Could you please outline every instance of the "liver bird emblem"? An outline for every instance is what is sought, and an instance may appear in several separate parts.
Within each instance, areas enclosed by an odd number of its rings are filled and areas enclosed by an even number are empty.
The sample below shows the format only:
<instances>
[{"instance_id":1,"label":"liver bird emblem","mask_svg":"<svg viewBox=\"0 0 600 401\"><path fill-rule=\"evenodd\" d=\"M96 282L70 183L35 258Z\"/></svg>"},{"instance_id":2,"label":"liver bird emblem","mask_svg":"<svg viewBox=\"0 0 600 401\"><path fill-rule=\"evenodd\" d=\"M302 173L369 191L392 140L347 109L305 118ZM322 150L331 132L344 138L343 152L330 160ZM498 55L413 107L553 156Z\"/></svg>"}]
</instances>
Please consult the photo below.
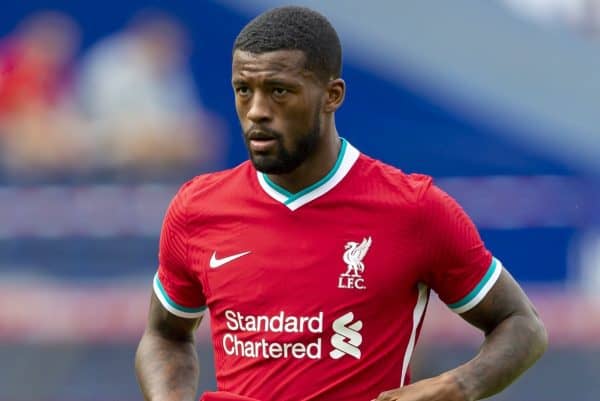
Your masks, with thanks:
<instances>
[{"instance_id":1,"label":"liver bird emblem","mask_svg":"<svg viewBox=\"0 0 600 401\"><path fill-rule=\"evenodd\" d=\"M362 262L371 245L372 241L371 237L366 237L359 245L359 243L351 241L344 246L346 250L343 255L343 261L347 264L348 268L346 272L342 274L342 276L351 277L360 277L360 273L364 273L364 263Z\"/></svg>"}]
</instances>

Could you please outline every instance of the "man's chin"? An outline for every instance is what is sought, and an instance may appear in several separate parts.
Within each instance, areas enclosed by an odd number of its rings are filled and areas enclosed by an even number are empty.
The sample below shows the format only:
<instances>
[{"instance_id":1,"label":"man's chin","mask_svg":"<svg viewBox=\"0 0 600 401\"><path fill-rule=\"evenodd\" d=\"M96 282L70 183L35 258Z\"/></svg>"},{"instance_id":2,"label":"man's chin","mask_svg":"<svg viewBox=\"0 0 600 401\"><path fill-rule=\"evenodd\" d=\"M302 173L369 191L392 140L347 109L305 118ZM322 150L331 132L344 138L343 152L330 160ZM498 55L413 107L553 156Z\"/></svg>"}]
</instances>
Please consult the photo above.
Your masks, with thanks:
<instances>
[{"instance_id":1,"label":"man's chin","mask_svg":"<svg viewBox=\"0 0 600 401\"><path fill-rule=\"evenodd\" d=\"M293 171L293 168L292 168L279 160L271 156L254 155L251 157L251 161L257 171L267 174L284 174Z\"/></svg>"}]
</instances>

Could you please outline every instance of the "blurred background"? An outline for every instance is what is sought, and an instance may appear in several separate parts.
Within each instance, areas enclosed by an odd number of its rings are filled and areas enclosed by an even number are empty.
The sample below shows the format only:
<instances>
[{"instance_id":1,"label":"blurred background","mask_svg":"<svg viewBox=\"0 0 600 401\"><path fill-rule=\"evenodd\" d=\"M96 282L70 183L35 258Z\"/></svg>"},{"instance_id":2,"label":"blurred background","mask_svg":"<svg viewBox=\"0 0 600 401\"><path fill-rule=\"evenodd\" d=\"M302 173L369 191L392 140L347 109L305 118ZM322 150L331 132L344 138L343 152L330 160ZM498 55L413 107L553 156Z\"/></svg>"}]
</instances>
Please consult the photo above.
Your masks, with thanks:
<instances>
[{"instance_id":1,"label":"blurred background","mask_svg":"<svg viewBox=\"0 0 600 401\"><path fill-rule=\"evenodd\" d=\"M92 2L7 1L0 12L0 401L141 400L132 368L135 348L143 330L156 261L159 230L165 208L178 187L196 174L232 166L246 159L234 108L230 79L230 55L234 37L251 17L282 2L263 0L226 0L147 2L141 0ZM540 363L494 401L597 401L600 397L600 171L600 0L386 1L285 1L310 6L326 14L339 31L345 51L344 74L349 90L337 120L340 133L364 152L407 171L429 174L464 206L477 224L489 249L500 258L531 295L548 327L552 346ZM435 300L431 304L414 364L415 378L431 376L472 357L482 337ZM203 369L201 390L215 388L207 323L197 333Z\"/></svg>"}]
</instances>

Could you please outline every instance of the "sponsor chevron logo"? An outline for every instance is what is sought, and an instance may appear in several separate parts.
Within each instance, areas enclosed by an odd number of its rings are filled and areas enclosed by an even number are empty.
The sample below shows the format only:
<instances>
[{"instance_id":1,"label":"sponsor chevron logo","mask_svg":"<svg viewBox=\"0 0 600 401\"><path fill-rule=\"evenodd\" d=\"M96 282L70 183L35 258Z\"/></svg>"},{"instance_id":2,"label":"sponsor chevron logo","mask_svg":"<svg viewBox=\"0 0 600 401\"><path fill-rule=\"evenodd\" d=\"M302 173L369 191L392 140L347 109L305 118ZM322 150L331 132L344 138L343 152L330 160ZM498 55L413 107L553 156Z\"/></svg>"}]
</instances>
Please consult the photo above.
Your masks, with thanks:
<instances>
[{"instance_id":1,"label":"sponsor chevron logo","mask_svg":"<svg viewBox=\"0 0 600 401\"><path fill-rule=\"evenodd\" d=\"M339 359L345 355L349 355L357 359L361 358L361 352L359 348L362 342L362 336L359 331L362 329L362 321L358 320L354 322L354 313L349 312L334 321L332 326L335 333L331 339L331 344L334 349L330 353L330 357L334 359Z\"/></svg>"}]
</instances>

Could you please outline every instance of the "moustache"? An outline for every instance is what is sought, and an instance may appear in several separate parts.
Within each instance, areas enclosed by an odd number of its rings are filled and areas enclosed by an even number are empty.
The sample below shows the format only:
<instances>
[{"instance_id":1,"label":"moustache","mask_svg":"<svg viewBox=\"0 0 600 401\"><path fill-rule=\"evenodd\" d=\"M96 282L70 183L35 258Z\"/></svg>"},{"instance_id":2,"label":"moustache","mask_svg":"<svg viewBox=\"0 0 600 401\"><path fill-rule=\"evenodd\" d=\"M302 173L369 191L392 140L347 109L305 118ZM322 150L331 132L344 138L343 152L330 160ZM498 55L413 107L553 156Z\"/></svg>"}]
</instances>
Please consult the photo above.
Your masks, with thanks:
<instances>
[{"instance_id":1,"label":"moustache","mask_svg":"<svg viewBox=\"0 0 600 401\"><path fill-rule=\"evenodd\" d=\"M247 140L267 140L274 139L281 140L282 134L274 130L266 128L252 127L244 133Z\"/></svg>"}]
</instances>

